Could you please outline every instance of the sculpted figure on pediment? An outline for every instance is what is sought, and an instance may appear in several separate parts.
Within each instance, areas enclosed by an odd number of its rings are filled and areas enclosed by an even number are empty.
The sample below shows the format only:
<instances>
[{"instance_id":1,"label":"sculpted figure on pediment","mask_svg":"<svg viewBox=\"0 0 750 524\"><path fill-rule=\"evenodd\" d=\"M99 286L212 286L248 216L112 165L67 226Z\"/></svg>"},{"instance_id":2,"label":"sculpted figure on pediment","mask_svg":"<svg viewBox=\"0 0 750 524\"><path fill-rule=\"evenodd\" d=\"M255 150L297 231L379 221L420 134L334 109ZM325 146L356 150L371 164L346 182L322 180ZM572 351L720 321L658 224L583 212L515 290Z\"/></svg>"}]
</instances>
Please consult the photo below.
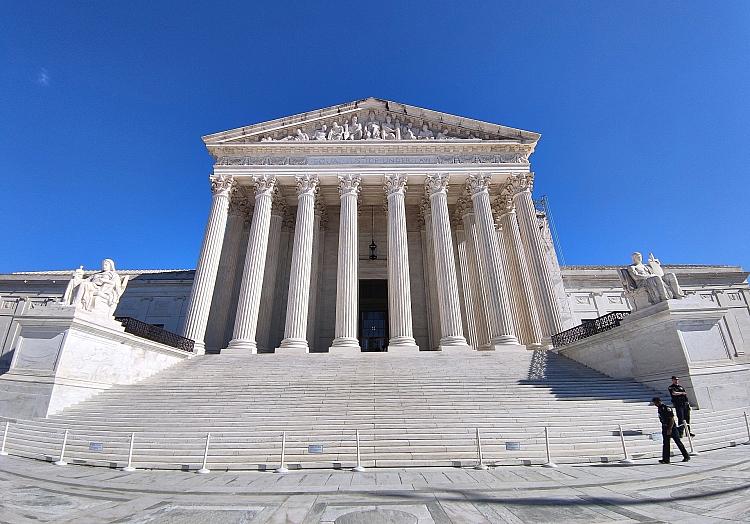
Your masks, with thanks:
<instances>
[{"instance_id":1,"label":"sculpted figure on pediment","mask_svg":"<svg viewBox=\"0 0 750 524\"><path fill-rule=\"evenodd\" d=\"M447 128L443 128L443 130L437 133L437 139L448 139L452 138L449 135L449 131Z\"/></svg>"},{"instance_id":2,"label":"sculpted figure on pediment","mask_svg":"<svg viewBox=\"0 0 750 524\"><path fill-rule=\"evenodd\" d=\"M380 139L381 137L380 125L375 119L375 113L371 111L369 115L369 119L365 127L365 135L367 139Z\"/></svg>"},{"instance_id":3,"label":"sculpted figure on pediment","mask_svg":"<svg viewBox=\"0 0 750 524\"><path fill-rule=\"evenodd\" d=\"M409 140L413 140L417 138L413 130L414 128L412 121L410 121L404 125L401 133L402 139Z\"/></svg>"},{"instance_id":4,"label":"sculpted figure on pediment","mask_svg":"<svg viewBox=\"0 0 750 524\"><path fill-rule=\"evenodd\" d=\"M346 122L344 125L344 132L343 136L345 140L361 140L363 137L363 128L362 124L358 120L357 115L353 115L351 119L351 123Z\"/></svg>"},{"instance_id":5,"label":"sculpted figure on pediment","mask_svg":"<svg viewBox=\"0 0 750 524\"><path fill-rule=\"evenodd\" d=\"M344 132L344 127L339 125L338 121L334 121L332 125L328 134L328 140L343 140Z\"/></svg>"},{"instance_id":6,"label":"sculpted figure on pediment","mask_svg":"<svg viewBox=\"0 0 750 524\"><path fill-rule=\"evenodd\" d=\"M314 131L312 140L327 140L327 128L326 124L322 124L321 128Z\"/></svg>"},{"instance_id":7,"label":"sculpted figure on pediment","mask_svg":"<svg viewBox=\"0 0 750 524\"><path fill-rule=\"evenodd\" d=\"M385 140L400 140L400 129L398 125L392 122L390 115L386 115L385 120L382 125L382 138Z\"/></svg>"},{"instance_id":8,"label":"sculpted figure on pediment","mask_svg":"<svg viewBox=\"0 0 750 524\"><path fill-rule=\"evenodd\" d=\"M434 139L434 133L429 129L428 124L424 123L418 135L418 139Z\"/></svg>"},{"instance_id":9,"label":"sculpted figure on pediment","mask_svg":"<svg viewBox=\"0 0 750 524\"><path fill-rule=\"evenodd\" d=\"M302 129L298 128L293 138L294 140L301 141L307 141L310 139L308 134L303 131Z\"/></svg>"}]
</instances>

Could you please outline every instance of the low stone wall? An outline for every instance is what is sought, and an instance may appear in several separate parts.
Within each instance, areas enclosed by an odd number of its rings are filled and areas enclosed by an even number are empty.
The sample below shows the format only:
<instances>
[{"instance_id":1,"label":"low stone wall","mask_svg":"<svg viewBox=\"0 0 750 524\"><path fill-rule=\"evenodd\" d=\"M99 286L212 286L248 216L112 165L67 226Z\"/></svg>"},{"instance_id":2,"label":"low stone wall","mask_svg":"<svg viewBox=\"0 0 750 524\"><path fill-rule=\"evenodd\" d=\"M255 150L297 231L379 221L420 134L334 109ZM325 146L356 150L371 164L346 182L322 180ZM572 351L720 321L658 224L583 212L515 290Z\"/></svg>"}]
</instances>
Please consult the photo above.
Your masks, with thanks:
<instances>
[{"instance_id":1,"label":"low stone wall","mask_svg":"<svg viewBox=\"0 0 750 524\"><path fill-rule=\"evenodd\" d=\"M634 313L624 319L619 327L584 339L561 348L558 353L614 378L634 379L654 389L656 395L667 399L671 375L679 375L693 406L705 409L723 409L750 405L750 366L736 362L738 352L727 325L726 308L707 308L698 300L687 298L680 300L669 300Z\"/></svg>"},{"instance_id":2,"label":"low stone wall","mask_svg":"<svg viewBox=\"0 0 750 524\"><path fill-rule=\"evenodd\" d=\"M65 408L87 399L115 385L131 384L137 382L190 357L190 353L126 333L120 324L112 320L106 322L83 315L73 307L48 304L27 311L13 319L8 342L12 359L9 371L0 377L0 416L15 418L29 418L46 417L60 412Z\"/></svg>"}]
</instances>

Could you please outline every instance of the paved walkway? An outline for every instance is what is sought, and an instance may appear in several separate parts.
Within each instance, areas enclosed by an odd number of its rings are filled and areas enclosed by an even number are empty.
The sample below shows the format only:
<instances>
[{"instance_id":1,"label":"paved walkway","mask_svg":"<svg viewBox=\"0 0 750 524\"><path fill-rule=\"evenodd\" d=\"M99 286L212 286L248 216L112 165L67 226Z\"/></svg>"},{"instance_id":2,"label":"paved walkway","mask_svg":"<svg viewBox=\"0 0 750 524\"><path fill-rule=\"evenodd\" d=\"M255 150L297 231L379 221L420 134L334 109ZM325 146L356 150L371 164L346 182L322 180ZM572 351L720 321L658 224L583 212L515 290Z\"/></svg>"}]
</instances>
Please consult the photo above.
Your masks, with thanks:
<instances>
[{"instance_id":1,"label":"paved walkway","mask_svg":"<svg viewBox=\"0 0 750 524\"><path fill-rule=\"evenodd\" d=\"M256 472L211 473L206 475L185 472L139 471L133 473L80 466L57 467L50 464L16 457L0 457L0 523L56 522L95 523L116 522L143 523L368 523L497 523L548 522L553 523L632 522L678 522L683 523L750 522L750 446L739 446L699 455L689 462L660 465L653 460L638 461L632 467L612 464L562 466L556 469L533 467L504 467L482 471L449 468L381 469L360 473L341 471L299 471L284 475Z\"/></svg>"}]
</instances>

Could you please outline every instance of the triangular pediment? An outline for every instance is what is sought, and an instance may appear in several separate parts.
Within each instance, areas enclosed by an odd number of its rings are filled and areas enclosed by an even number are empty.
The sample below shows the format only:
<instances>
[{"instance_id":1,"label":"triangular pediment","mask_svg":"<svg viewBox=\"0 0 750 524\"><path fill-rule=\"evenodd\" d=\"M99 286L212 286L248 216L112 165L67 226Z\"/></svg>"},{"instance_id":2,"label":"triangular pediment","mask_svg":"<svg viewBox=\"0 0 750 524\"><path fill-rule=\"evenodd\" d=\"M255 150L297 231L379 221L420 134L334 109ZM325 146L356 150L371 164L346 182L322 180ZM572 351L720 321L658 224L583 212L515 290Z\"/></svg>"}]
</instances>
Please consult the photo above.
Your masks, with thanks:
<instances>
[{"instance_id":1,"label":"triangular pediment","mask_svg":"<svg viewBox=\"0 0 750 524\"><path fill-rule=\"evenodd\" d=\"M344 142L361 140L376 141L428 140L495 141L511 141L524 144L535 144L541 136L537 133L513 128L376 98L369 98L264 122L205 136L203 140L207 146L227 146L260 142L278 143L323 142L329 141Z\"/></svg>"}]
</instances>

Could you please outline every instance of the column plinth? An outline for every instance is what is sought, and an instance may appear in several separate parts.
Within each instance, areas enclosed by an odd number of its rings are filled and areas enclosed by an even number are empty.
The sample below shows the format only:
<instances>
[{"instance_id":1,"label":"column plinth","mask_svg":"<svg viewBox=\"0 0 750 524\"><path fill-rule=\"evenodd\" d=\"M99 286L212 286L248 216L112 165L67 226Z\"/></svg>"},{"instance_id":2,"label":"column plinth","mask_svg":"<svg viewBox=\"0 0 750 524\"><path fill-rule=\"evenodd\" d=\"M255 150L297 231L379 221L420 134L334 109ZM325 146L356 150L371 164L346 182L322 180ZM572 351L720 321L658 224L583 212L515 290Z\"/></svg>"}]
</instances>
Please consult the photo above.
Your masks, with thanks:
<instances>
[{"instance_id":1,"label":"column plinth","mask_svg":"<svg viewBox=\"0 0 750 524\"><path fill-rule=\"evenodd\" d=\"M318 180L316 176L305 175L296 177L298 197L298 203L291 265L284 337L275 352L283 354L305 354L309 352L309 346L307 340L307 327L312 260L315 195L318 187Z\"/></svg>"},{"instance_id":2,"label":"column plinth","mask_svg":"<svg viewBox=\"0 0 750 524\"><path fill-rule=\"evenodd\" d=\"M470 192L473 204L479 243L479 255L482 261L482 267L487 275L486 282L488 287L486 297L488 302L487 317L490 338L489 343L492 349L496 349L501 346L515 346L520 345L513 329L511 311L509 305L504 273L502 265L500 249L494 223L489 195L489 185L490 177L486 175L471 175L467 181L467 187Z\"/></svg>"},{"instance_id":3,"label":"column plinth","mask_svg":"<svg viewBox=\"0 0 750 524\"><path fill-rule=\"evenodd\" d=\"M198 355L205 354L205 336L226 227L229 205L230 194L234 186L234 179L230 176L211 176L212 203L194 279L183 328L183 336L195 341L194 352Z\"/></svg>"},{"instance_id":4,"label":"column plinth","mask_svg":"<svg viewBox=\"0 0 750 524\"><path fill-rule=\"evenodd\" d=\"M430 201L433 235L433 240L441 325L440 329L441 335L439 347L440 351L472 351L464 338L458 292L458 287L450 225L450 220L447 202L447 195L448 175L428 175L425 182Z\"/></svg>"},{"instance_id":5,"label":"column plinth","mask_svg":"<svg viewBox=\"0 0 750 524\"><path fill-rule=\"evenodd\" d=\"M361 177L352 175L339 176L340 213L337 276L335 337L328 351L333 354L357 354L361 352L357 336L358 316L358 247L357 200L361 181Z\"/></svg>"},{"instance_id":6,"label":"column plinth","mask_svg":"<svg viewBox=\"0 0 750 524\"><path fill-rule=\"evenodd\" d=\"M407 231L406 226L405 195L407 177L403 175L387 175L384 188L387 196L388 208L388 286L390 338L387 351L392 354L417 353L419 349L413 336Z\"/></svg>"}]
</instances>

